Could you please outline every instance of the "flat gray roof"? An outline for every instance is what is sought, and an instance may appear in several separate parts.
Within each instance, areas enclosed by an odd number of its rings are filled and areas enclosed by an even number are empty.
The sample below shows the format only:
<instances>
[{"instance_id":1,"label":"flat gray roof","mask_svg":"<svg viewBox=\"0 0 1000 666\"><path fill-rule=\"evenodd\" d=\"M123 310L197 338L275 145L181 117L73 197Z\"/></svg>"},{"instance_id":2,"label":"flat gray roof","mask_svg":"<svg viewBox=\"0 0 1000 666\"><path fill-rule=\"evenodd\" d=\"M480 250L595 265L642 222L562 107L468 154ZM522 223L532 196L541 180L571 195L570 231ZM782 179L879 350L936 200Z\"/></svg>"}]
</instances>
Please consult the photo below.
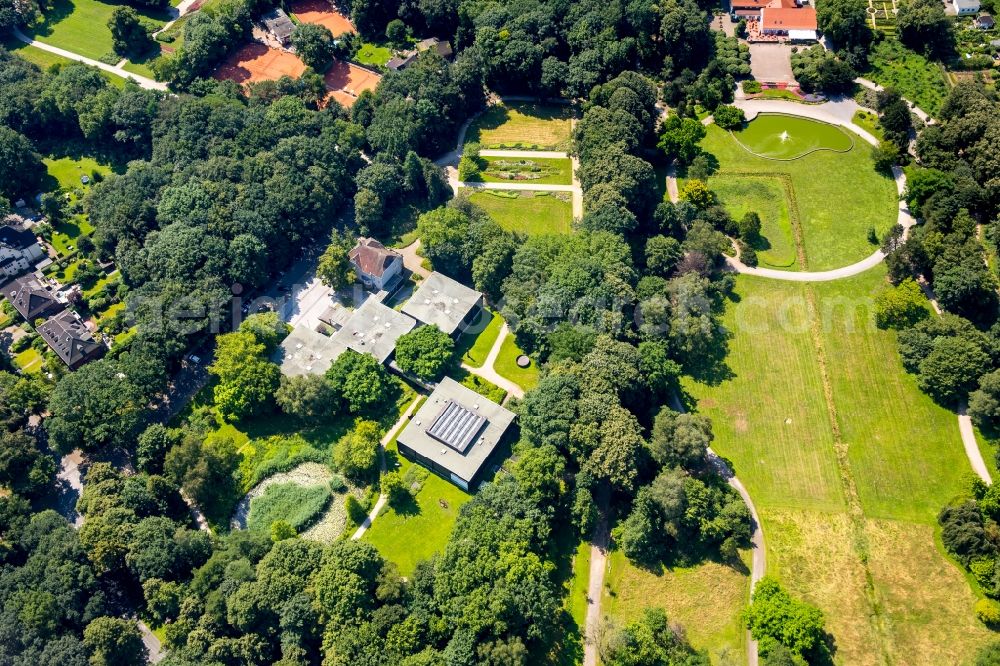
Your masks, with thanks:
<instances>
[{"instance_id":1,"label":"flat gray roof","mask_svg":"<svg viewBox=\"0 0 1000 666\"><path fill-rule=\"evenodd\" d=\"M398 443L407 447L419 455L434 462L468 483L472 481L498 444L516 416L512 412L480 395L450 378L445 377L398 436ZM447 421L453 426L465 423L464 434L468 433L469 427L481 419L464 451L443 442L439 435L443 432L447 435Z\"/></svg>"},{"instance_id":2,"label":"flat gray roof","mask_svg":"<svg viewBox=\"0 0 1000 666\"><path fill-rule=\"evenodd\" d=\"M395 311L370 296L347 320L341 329L334 334L331 339L344 348L349 348L361 353L370 353L382 364L393 352L398 338L416 327L416 321L411 317Z\"/></svg>"},{"instance_id":3,"label":"flat gray roof","mask_svg":"<svg viewBox=\"0 0 1000 666\"><path fill-rule=\"evenodd\" d=\"M287 376L295 376L311 374L325 374L336 358L344 351L345 347L331 338L305 326L298 326L282 342L274 355L273 360L281 366L281 372Z\"/></svg>"},{"instance_id":4,"label":"flat gray roof","mask_svg":"<svg viewBox=\"0 0 1000 666\"><path fill-rule=\"evenodd\" d=\"M433 324L449 335L454 333L469 313L475 309L482 299L482 293L468 287L455 280L435 271L422 281L420 285L401 310L424 324Z\"/></svg>"}]
</instances>

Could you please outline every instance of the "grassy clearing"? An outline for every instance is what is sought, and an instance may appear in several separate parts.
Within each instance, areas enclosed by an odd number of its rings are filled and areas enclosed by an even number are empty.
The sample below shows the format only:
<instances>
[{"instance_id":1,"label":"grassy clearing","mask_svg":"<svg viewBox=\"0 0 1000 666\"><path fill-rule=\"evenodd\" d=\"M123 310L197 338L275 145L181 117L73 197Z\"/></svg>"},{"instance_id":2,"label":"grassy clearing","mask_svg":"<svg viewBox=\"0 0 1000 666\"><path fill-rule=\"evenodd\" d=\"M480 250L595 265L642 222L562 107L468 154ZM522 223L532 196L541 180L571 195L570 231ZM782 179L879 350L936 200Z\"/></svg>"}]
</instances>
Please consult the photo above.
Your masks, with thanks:
<instances>
[{"instance_id":1,"label":"grassy clearing","mask_svg":"<svg viewBox=\"0 0 1000 666\"><path fill-rule=\"evenodd\" d=\"M795 241L789 211L789 206L781 179L765 177L760 178L722 175L710 179L709 184L729 213L737 220L749 212L757 212L762 222L761 240L756 247L759 263L763 267L798 270Z\"/></svg>"},{"instance_id":2,"label":"grassy clearing","mask_svg":"<svg viewBox=\"0 0 1000 666\"><path fill-rule=\"evenodd\" d=\"M283 520L292 526L296 531L300 531L321 513L332 499L329 487L323 485L303 486L296 483L282 483L268 486L262 495L251 500L247 524L250 530L259 531L268 531L274 521Z\"/></svg>"},{"instance_id":3,"label":"grassy clearing","mask_svg":"<svg viewBox=\"0 0 1000 666\"><path fill-rule=\"evenodd\" d=\"M670 619L683 625L693 646L709 652L715 664L745 663L745 630L740 620L740 615L749 598L749 577L746 571L739 571L730 566L710 561L691 567L682 567L654 572L635 567L620 551L610 553L602 611L619 621L625 623L638 619L646 607L663 607Z\"/></svg>"},{"instance_id":4,"label":"grassy clearing","mask_svg":"<svg viewBox=\"0 0 1000 666\"><path fill-rule=\"evenodd\" d=\"M590 543L581 542L578 546L572 560L572 577L567 582L564 606L578 627L584 627L586 622L587 604L587 597L589 586L589 574L592 548Z\"/></svg>"},{"instance_id":5,"label":"grassy clearing","mask_svg":"<svg viewBox=\"0 0 1000 666\"><path fill-rule=\"evenodd\" d=\"M517 357L524 353L518 346L514 334L509 334L503 342L494 366L494 370L503 377L517 384L527 391L537 386L539 379L539 372L534 359L527 368L520 368L516 362Z\"/></svg>"},{"instance_id":6,"label":"grassy clearing","mask_svg":"<svg viewBox=\"0 0 1000 666\"><path fill-rule=\"evenodd\" d=\"M970 663L977 649L985 643L996 639L996 635L976 620L972 612L976 598L960 570L941 553L935 541L935 528L930 525L893 521L871 520L865 525L871 547L870 568L892 632L895 663L923 664Z\"/></svg>"},{"instance_id":7,"label":"grassy clearing","mask_svg":"<svg viewBox=\"0 0 1000 666\"><path fill-rule=\"evenodd\" d=\"M47 169L47 177L44 185L47 191L61 190L69 194L69 204L71 208L79 205L82 199L94 184L95 176L103 178L120 169L92 156L75 154L56 157L50 156L43 159ZM71 215L66 219L54 226L51 240L53 246L62 257L71 253L80 237L92 233L94 229L84 213L80 212ZM85 176L90 180L89 184L83 184L80 179Z\"/></svg>"},{"instance_id":8,"label":"grassy clearing","mask_svg":"<svg viewBox=\"0 0 1000 666\"><path fill-rule=\"evenodd\" d=\"M419 488L412 501L401 507L386 506L363 538L375 545L383 556L397 565L402 575L410 576L419 561L426 560L445 548L461 506L472 497L454 485L399 455L394 440L386 448L387 469L401 471L406 479L413 479Z\"/></svg>"},{"instance_id":9,"label":"grassy clearing","mask_svg":"<svg viewBox=\"0 0 1000 666\"><path fill-rule=\"evenodd\" d=\"M884 39L873 50L870 57L871 69L865 76L886 87L893 87L903 96L931 115L937 114L949 90L948 84L941 66L928 60L923 56L904 47L896 39Z\"/></svg>"},{"instance_id":10,"label":"grassy clearing","mask_svg":"<svg viewBox=\"0 0 1000 666\"><path fill-rule=\"evenodd\" d=\"M842 512L766 508L755 498L761 517L767 544L768 574L777 577L790 593L817 606L824 612L827 629L836 641L836 659L837 663L864 666L876 666L879 662L875 646L878 641L870 619L871 607L865 595L865 572L852 546L852 532L848 516Z\"/></svg>"},{"instance_id":11,"label":"grassy clearing","mask_svg":"<svg viewBox=\"0 0 1000 666\"><path fill-rule=\"evenodd\" d=\"M570 159L557 159L543 158L521 159L490 157L484 157L487 166L481 175L482 182L526 182L536 184L547 184L568 185L572 184L572 164Z\"/></svg>"},{"instance_id":12,"label":"grassy clearing","mask_svg":"<svg viewBox=\"0 0 1000 666\"><path fill-rule=\"evenodd\" d=\"M32 45L26 44L12 37L8 37L0 42L5 49L32 63L45 70L54 65L64 66L76 62L68 58L54 54ZM125 79L109 72L100 70L101 75L116 87L121 88L125 86Z\"/></svg>"},{"instance_id":13,"label":"grassy clearing","mask_svg":"<svg viewBox=\"0 0 1000 666\"><path fill-rule=\"evenodd\" d=\"M525 103L493 106L474 120L467 131L466 141L480 143L483 148L493 149L514 148L545 150L568 150L570 144L572 109L567 106L547 106Z\"/></svg>"},{"instance_id":14,"label":"grassy clearing","mask_svg":"<svg viewBox=\"0 0 1000 666\"><path fill-rule=\"evenodd\" d=\"M759 115L742 129L732 132L736 139L756 154L774 159L794 159L814 151L826 150L842 152L849 150L853 144L853 139L843 130L836 126L803 118L781 114L764 113Z\"/></svg>"},{"instance_id":15,"label":"grassy clearing","mask_svg":"<svg viewBox=\"0 0 1000 666\"><path fill-rule=\"evenodd\" d=\"M791 179L802 228L808 270L816 271L833 269L853 263L871 254L873 248L866 238L869 227L874 227L880 237L895 223L897 216L897 193L893 180L875 171L868 144L858 141L848 153L820 151L792 161L774 161L753 156L724 131L712 124L701 146L718 159L721 171L736 174L787 174Z\"/></svg>"},{"instance_id":16,"label":"grassy clearing","mask_svg":"<svg viewBox=\"0 0 1000 666\"><path fill-rule=\"evenodd\" d=\"M45 18L30 30L31 35L41 41L93 59L99 59L113 52L111 32L107 24L116 5L92 0L54 0L45 14ZM140 8L136 8L144 22L156 28L161 27L169 18L165 12L158 12Z\"/></svg>"},{"instance_id":17,"label":"grassy clearing","mask_svg":"<svg viewBox=\"0 0 1000 666\"><path fill-rule=\"evenodd\" d=\"M466 331L459 337L456 346L458 352L461 356L462 362L474 367L481 367L485 362L489 352L495 342L504 322L501 316L485 308L481 310L480 320L473 326L469 330L480 331L476 333Z\"/></svg>"},{"instance_id":18,"label":"grassy clearing","mask_svg":"<svg viewBox=\"0 0 1000 666\"><path fill-rule=\"evenodd\" d=\"M854 113L852 120L853 124L863 129L875 137L880 141L884 139L884 134L881 128L877 113L859 110Z\"/></svg>"},{"instance_id":19,"label":"grassy clearing","mask_svg":"<svg viewBox=\"0 0 1000 666\"><path fill-rule=\"evenodd\" d=\"M544 192L513 192L484 190L471 194L470 200L484 210L504 228L510 231L533 235L570 233L572 220L572 205L570 201Z\"/></svg>"},{"instance_id":20,"label":"grassy clearing","mask_svg":"<svg viewBox=\"0 0 1000 666\"><path fill-rule=\"evenodd\" d=\"M891 663L959 663L943 653L950 648L964 659L984 638L972 614L973 593L959 571L935 543L936 515L942 505L961 492L969 469L953 414L931 403L901 367L893 333L875 328L870 315L871 299L884 284L884 267L850 279L808 286L738 277L738 302L729 305L724 322L734 335L728 360L732 376L715 386L689 384L701 411L713 417L718 452L733 461L763 516L770 571L797 594L822 608L837 644L837 661L846 664L875 664L885 656ZM852 524L842 490L841 473L850 476L862 515ZM845 468L837 466L835 440L847 449ZM918 636L929 646L923 650L911 649Z\"/></svg>"},{"instance_id":21,"label":"grassy clearing","mask_svg":"<svg viewBox=\"0 0 1000 666\"><path fill-rule=\"evenodd\" d=\"M42 356L34 349L30 347L29 348L17 354L13 358L14 364L24 373L35 373L40 372L44 364Z\"/></svg>"},{"instance_id":22,"label":"grassy clearing","mask_svg":"<svg viewBox=\"0 0 1000 666\"><path fill-rule=\"evenodd\" d=\"M871 318L871 300L884 286L884 269L880 267L855 278L817 285L816 290L823 327L822 336L842 437L849 449L852 469L866 514L874 518L892 518L934 524L939 509L964 489L963 477L970 469L962 446L954 413L937 405L917 387L914 376L905 373L898 355L894 333L877 329Z\"/></svg>"},{"instance_id":23,"label":"grassy clearing","mask_svg":"<svg viewBox=\"0 0 1000 666\"><path fill-rule=\"evenodd\" d=\"M273 414L237 424L221 424L213 436L229 436L235 441L242 457L239 470L241 496L262 480L275 473L288 470L304 462L328 463L334 445L354 427L355 418L346 414L337 416L317 426L305 427L294 419L280 414ZM382 428L388 429L395 423L415 396L414 391L399 380L400 392L394 407L387 407L377 420ZM205 397L211 404L211 394Z\"/></svg>"},{"instance_id":24,"label":"grassy clearing","mask_svg":"<svg viewBox=\"0 0 1000 666\"><path fill-rule=\"evenodd\" d=\"M392 56L392 50L386 46L381 46L370 43L364 43L354 58L359 64L377 67L384 67Z\"/></svg>"}]
</instances>

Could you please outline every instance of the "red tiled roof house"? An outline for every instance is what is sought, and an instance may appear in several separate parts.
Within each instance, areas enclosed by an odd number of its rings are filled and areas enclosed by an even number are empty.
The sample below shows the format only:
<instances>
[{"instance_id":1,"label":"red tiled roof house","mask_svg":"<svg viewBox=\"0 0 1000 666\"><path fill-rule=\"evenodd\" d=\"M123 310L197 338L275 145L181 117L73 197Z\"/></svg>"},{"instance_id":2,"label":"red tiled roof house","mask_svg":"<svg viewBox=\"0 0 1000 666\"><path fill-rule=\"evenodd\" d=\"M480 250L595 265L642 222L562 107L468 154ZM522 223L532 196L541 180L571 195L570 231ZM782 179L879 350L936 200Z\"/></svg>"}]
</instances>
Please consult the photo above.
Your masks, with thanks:
<instances>
[{"instance_id":1,"label":"red tiled roof house","mask_svg":"<svg viewBox=\"0 0 1000 666\"><path fill-rule=\"evenodd\" d=\"M394 250L387 248L375 239L362 237L358 239L357 243L349 254L350 262L360 280L365 288L375 291L382 291L392 284L397 277L401 275L403 268L402 256Z\"/></svg>"}]
</instances>

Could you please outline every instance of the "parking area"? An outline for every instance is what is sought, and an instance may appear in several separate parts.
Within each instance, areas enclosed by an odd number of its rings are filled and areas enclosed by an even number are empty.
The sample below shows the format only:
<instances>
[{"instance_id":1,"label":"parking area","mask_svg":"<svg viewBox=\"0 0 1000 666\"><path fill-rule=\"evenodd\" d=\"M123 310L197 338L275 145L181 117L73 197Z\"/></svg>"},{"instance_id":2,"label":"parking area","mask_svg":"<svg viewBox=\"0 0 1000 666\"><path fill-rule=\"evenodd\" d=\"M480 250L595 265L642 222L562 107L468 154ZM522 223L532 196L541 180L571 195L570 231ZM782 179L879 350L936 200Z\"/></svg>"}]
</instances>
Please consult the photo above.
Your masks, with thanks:
<instances>
[{"instance_id":1,"label":"parking area","mask_svg":"<svg viewBox=\"0 0 1000 666\"><path fill-rule=\"evenodd\" d=\"M749 45L751 58L751 73L756 80L767 83L795 83L790 61L791 46L783 44L753 43Z\"/></svg>"}]
</instances>

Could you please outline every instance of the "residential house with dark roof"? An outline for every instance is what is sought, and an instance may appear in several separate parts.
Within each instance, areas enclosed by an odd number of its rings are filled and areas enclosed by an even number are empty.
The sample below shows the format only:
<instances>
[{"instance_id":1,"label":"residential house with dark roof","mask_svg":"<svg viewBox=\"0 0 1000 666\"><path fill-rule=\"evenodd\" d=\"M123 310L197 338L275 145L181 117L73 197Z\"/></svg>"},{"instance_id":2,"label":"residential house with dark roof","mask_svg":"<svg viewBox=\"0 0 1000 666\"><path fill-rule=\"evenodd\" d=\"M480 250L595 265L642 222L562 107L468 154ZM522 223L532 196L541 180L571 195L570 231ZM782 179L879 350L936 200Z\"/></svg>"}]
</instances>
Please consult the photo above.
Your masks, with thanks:
<instances>
[{"instance_id":1,"label":"residential house with dark roof","mask_svg":"<svg viewBox=\"0 0 1000 666\"><path fill-rule=\"evenodd\" d=\"M422 281L419 287L402 308L403 313L425 324L435 325L449 335L458 335L476 320L482 310L484 303L484 297L482 293L468 287L453 279L435 271Z\"/></svg>"},{"instance_id":2,"label":"residential house with dark roof","mask_svg":"<svg viewBox=\"0 0 1000 666\"><path fill-rule=\"evenodd\" d=\"M401 275L403 270L403 260L402 255L395 251L386 247L375 239L362 237L358 239L357 243L349 254L350 262L362 284L366 288L376 292L388 289L394 285Z\"/></svg>"},{"instance_id":3,"label":"residential house with dark roof","mask_svg":"<svg viewBox=\"0 0 1000 666\"><path fill-rule=\"evenodd\" d=\"M34 233L22 226L16 225L0 225L0 283L5 278L13 278L25 273L46 256Z\"/></svg>"},{"instance_id":4,"label":"residential house with dark roof","mask_svg":"<svg viewBox=\"0 0 1000 666\"><path fill-rule=\"evenodd\" d=\"M267 29L282 46L289 46L291 42L291 37L295 29L295 25L288 16L282 9L276 9L262 16L262 21Z\"/></svg>"},{"instance_id":5,"label":"residential house with dark roof","mask_svg":"<svg viewBox=\"0 0 1000 666\"><path fill-rule=\"evenodd\" d=\"M26 321L33 324L37 319L47 317L57 313L65 308L64 304L58 300L53 289L32 276L26 276L5 286L3 292L10 302Z\"/></svg>"},{"instance_id":6,"label":"residential house with dark roof","mask_svg":"<svg viewBox=\"0 0 1000 666\"><path fill-rule=\"evenodd\" d=\"M71 370L75 370L84 364L101 356L107 347L96 340L76 313L69 310L64 311L50 318L38 327L37 331L49 346Z\"/></svg>"},{"instance_id":7,"label":"residential house with dark roof","mask_svg":"<svg viewBox=\"0 0 1000 666\"><path fill-rule=\"evenodd\" d=\"M995 26L995 21L991 14L987 13L981 13L974 21L976 27L981 30L992 30Z\"/></svg>"}]
</instances>

